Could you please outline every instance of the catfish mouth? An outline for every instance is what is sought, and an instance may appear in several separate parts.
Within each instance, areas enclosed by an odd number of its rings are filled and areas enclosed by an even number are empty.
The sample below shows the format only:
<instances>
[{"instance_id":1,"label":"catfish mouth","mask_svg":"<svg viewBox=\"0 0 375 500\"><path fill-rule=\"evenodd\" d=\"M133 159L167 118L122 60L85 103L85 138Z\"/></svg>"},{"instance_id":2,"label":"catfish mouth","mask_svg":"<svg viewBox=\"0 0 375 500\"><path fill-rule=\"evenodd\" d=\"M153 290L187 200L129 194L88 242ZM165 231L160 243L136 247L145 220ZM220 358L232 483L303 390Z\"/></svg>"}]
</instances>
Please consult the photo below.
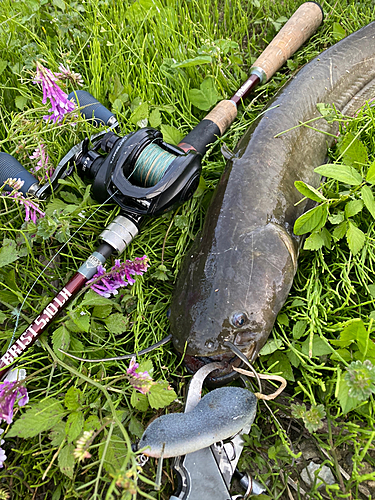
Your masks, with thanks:
<instances>
[{"instance_id":1,"label":"catfish mouth","mask_svg":"<svg viewBox=\"0 0 375 500\"><path fill-rule=\"evenodd\" d=\"M231 352L230 352L216 356L208 357L204 357L185 355L184 360L184 364L188 372L193 375L197 370L206 364L214 362L223 362L223 368L214 371L209 374L205 380L205 384L209 387L219 387L228 384L239 377L239 373L233 370L233 366L237 368L243 364L241 360Z\"/></svg>"},{"instance_id":2,"label":"catfish mouth","mask_svg":"<svg viewBox=\"0 0 375 500\"><path fill-rule=\"evenodd\" d=\"M200 368L206 364L214 362L219 362L223 363L223 368L211 372L205 380L205 385L211 388L223 386L231 382L239 377L239 373L232 369L235 368L244 367L243 361L233 352L228 348L227 352L214 356L194 356L185 354L184 361L184 365L189 373L193 375ZM252 363L258 355L259 350L257 344L254 340L246 345L246 356ZM238 346L244 349L244 345Z\"/></svg>"}]
</instances>

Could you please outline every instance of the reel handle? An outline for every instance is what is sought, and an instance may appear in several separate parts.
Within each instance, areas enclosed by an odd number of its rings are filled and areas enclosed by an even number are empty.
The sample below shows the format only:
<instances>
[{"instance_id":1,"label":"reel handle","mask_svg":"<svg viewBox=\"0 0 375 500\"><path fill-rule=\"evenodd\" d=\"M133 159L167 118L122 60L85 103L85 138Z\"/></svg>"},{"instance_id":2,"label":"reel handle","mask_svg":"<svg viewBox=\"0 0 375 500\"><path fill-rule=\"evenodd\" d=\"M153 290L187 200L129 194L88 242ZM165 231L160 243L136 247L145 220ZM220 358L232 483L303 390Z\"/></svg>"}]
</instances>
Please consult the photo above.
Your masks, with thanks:
<instances>
[{"instance_id":1,"label":"reel handle","mask_svg":"<svg viewBox=\"0 0 375 500\"><path fill-rule=\"evenodd\" d=\"M18 190L25 195L30 194L35 194L39 186L37 179L20 164L14 157L9 154L4 152L0 152L0 186L4 185L8 179L18 179L23 181L23 185ZM14 188L8 185L6 185L2 188L6 191L13 191Z\"/></svg>"},{"instance_id":2,"label":"reel handle","mask_svg":"<svg viewBox=\"0 0 375 500\"><path fill-rule=\"evenodd\" d=\"M81 90L77 90L72 92L68 95L68 99L72 101L80 107L80 111L84 118L95 126L97 127L105 125L108 126L112 126L117 124L117 120L114 114L111 112L88 92Z\"/></svg>"}]
</instances>

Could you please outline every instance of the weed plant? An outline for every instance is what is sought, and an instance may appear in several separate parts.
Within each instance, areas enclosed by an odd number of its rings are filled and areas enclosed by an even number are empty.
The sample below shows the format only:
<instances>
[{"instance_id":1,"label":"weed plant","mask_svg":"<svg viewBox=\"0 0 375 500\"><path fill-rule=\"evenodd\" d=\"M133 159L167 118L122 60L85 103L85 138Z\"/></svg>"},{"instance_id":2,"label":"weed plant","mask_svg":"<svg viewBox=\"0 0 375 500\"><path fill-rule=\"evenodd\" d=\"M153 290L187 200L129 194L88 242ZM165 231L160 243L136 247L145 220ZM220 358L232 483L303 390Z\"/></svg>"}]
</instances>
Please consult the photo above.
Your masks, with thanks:
<instances>
[{"instance_id":1,"label":"weed plant","mask_svg":"<svg viewBox=\"0 0 375 500\"><path fill-rule=\"evenodd\" d=\"M127 249L123 258L150 257L150 270L109 302L85 290L56 320L17 365L26 369L30 404L16 411L14 423L4 431L7 459L0 473L0 498L33 500L169 498L175 487L171 466L166 460L160 492L153 489L156 466L152 459L140 470L130 443L138 440L149 421L164 412L182 412L188 377L170 343L142 357L142 368L175 391L172 401L165 391L151 398L136 392L127 379L128 362L84 364L63 356L59 348L91 359L135 353L169 334L167 312L180 262L203 223L210 197L226 163L219 150L224 143L231 149L271 97L296 70L326 48L374 19L374 2L336 1L324 1L325 24L241 110L231 129L213 145L203 161L202 182L193 200L173 212L145 221L141 233ZM51 165L56 166L69 149L96 130L77 115L58 125L43 122L46 111L40 89L32 83L36 60L56 73L61 63L82 74L85 88L118 116L122 135L149 124L161 130L166 141L175 144L199 122L218 99L230 97L244 80L252 63L302 1L238 0L139 0L135 2L52 0L1 1L0 25L0 147L29 169L36 163L30 157L37 146L46 145ZM335 179L322 192L325 199L344 197L329 216L347 217L364 235L363 245L353 250L349 238L334 236L335 219L327 219L325 229L331 236L302 250L295 284L256 367L260 371L282 373L288 380L288 398L270 405L275 416L260 410L240 461L241 470L249 470L268 487L263 499L304 498L297 481L302 462L298 455L303 439L316 443L319 461L332 467L337 483L320 491L314 484L308 498L370 498L374 480L374 405L371 382L367 394L352 395L350 375L373 377L366 360L375 363L373 348L375 240L373 214L363 199L361 209L348 216L344 204L359 199ZM5 353L18 319L17 337L97 247L99 234L120 211L110 204L100 205L91 198L89 186L74 172L49 199L39 204L46 215L36 223L24 221L24 208L7 195L0 198L0 343ZM367 105L341 134L351 133L366 151L366 161L360 160L364 180L375 159L375 110ZM331 152L333 162L339 162L343 148ZM317 234L323 228L310 227Z\"/></svg>"}]
</instances>

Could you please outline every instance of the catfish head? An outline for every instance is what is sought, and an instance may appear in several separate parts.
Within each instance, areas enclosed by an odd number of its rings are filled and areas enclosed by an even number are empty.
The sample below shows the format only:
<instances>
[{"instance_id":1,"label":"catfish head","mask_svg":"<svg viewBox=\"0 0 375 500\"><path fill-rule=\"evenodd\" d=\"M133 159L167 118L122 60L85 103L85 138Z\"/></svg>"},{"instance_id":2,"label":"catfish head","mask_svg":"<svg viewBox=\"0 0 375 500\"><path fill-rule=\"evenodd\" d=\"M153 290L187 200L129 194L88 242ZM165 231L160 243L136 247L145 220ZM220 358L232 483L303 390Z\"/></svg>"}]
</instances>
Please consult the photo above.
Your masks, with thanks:
<instances>
[{"instance_id":1,"label":"catfish head","mask_svg":"<svg viewBox=\"0 0 375 500\"><path fill-rule=\"evenodd\" d=\"M210 385L220 385L227 382L236 376L232 369L234 362L237 366L241 363L224 344L229 341L239 348L250 361L254 361L268 338L277 315L285 301L291 287L296 269L297 251L294 242L285 229L274 223L270 223L249 231L231 232L224 247L219 248L218 242L213 238L208 246L207 239L199 238L187 254L179 276L171 306L170 320L174 346L177 351L185 354L185 364L190 372L194 372L205 363L219 360L227 362L227 367L219 374L215 372Z\"/></svg>"}]
</instances>

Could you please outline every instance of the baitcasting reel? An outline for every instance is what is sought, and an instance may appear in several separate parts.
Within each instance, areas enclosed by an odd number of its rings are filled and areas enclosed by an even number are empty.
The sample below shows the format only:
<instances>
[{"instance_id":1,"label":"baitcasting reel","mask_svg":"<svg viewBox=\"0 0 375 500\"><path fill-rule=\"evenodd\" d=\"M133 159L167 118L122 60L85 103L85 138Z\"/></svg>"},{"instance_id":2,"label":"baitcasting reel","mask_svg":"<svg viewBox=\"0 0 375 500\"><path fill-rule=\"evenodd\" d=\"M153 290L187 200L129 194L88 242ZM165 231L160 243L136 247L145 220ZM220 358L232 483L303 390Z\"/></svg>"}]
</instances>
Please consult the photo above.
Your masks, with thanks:
<instances>
[{"instance_id":1,"label":"baitcasting reel","mask_svg":"<svg viewBox=\"0 0 375 500\"><path fill-rule=\"evenodd\" d=\"M121 137L112 130L118 125L114 115L86 91L77 91L68 96L81 106L81 111L85 118L96 126L109 125L110 129L86 139L71 149L60 162L49 182L40 187L35 178L14 158L6 153L0 153L0 185L10 178L22 179L25 183L20 190L23 194L31 194L39 198L46 198L58 185L58 181L70 175L75 164L80 175L91 181L93 198L100 202L104 202L109 199L118 204L128 217L137 223L140 217L148 215L159 215L190 199L198 186L201 169L201 154L192 149L185 151L178 147L165 143L160 132L152 128L145 128ZM88 148L91 141L92 147Z\"/></svg>"}]
</instances>

